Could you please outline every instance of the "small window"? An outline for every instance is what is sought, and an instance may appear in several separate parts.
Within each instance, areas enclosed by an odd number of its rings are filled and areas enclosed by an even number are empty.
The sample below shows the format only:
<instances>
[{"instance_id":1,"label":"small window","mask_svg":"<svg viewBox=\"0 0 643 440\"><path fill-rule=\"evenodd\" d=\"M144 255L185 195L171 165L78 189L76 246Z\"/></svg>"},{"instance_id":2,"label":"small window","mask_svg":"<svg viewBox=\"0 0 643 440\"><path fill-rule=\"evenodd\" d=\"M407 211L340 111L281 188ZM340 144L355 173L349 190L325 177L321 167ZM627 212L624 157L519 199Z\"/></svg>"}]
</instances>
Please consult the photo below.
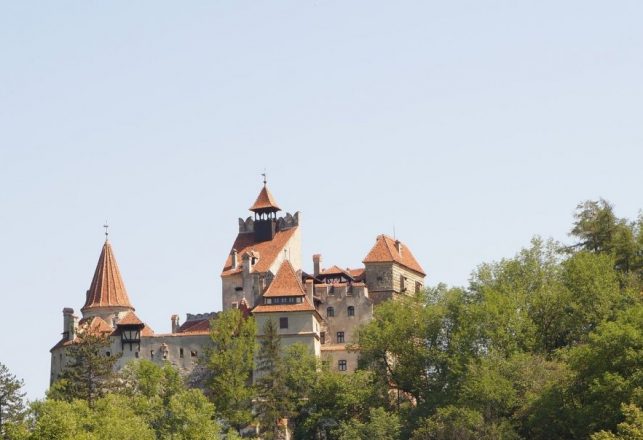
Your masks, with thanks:
<instances>
[{"instance_id":1,"label":"small window","mask_svg":"<svg viewBox=\"0 0 643 440\"><path fill-rule=\"evenodd\" d=\"M154 359L154 350L150 350L150 358L153 359Z\"/></svg>"},{"instance_id":2,"label":"small window","mask_svg":"<svg viewBox=\"0 0 643 440\"><path fill-rule=\"evenodd\" d=\"M135 358L139 358L139 352L137 351L133 354L135 354Z\"/></svg>"},{"instance_id":3,"label":"small window","mask_svg":"<svg viewBox=\"0 0 643 440\"><path fill-rule=\"evenodd\" d=\"M347 371L347 361L345 360L339 360L338 363L338 370L341 371Z\"/></svg>"},{"instance_id":4,"label":"small window","mask_svg":"<svg viewBox=\"0 0 643 440\"><path fill-rule=\"evenodd\" d=\"M238 292L241 291L243 291L243 287L235 287L235 288L234 290Z\"/></svg>"},{"instance_id":5,"label":"small window","mask_svg":"<svg viewBox=\"0 0 643 440\"><path fill-rule=\"evenodd\" d=\"M344 343L344 332L342 331L340 331L336 333L337 339L337 343Z\"/></svg>"},{"instance_id":6,"label":"small window","mask_svg":"<svg viewBox=\"0 0 643 440\"><path fill-rule=\"evenodd\" d=\"M232 302L231 304L231 308L236 309L238 308L238 302Z\"/></svg>"},{"instance_id":7,"label":"small window","mask_svg":"<svg viewBox=\"0 0 643 440\"><path fill-rule=\"evenodd\" d=\"M377 276L376 279L378 279L376 280L380 282L384 280L383 279L381 276Z\"/></svg>"},{"instance_id":8,"label":"small window","mask_svg":"<svg viewBox=\"0 0 643 440\"><path fill-rule=\"evenodd\" d=\"M179 353L180 358L184 358L184 349L182 348L180 348Z\"/></svg>"},{"instance_id":9,"label":"small window","mask_svg":"<svg viewBox=\"0 0 643 440\"><path fill-rule=\"evenodd\" d=\"M198 356L198 352L195 350L191 350L191 357L196 357Z\"/></svg>"},{"instance_id":10,"label":"small window","mask_svg":"<svg viewBox=\"0 0 643 440\"><path fill-rule=\"evenodd\" d=\"M279 317L280 329L288 329L288 318L286 317L281 317L280 319Z\"/></svg>"},{"instance_id":11,"label":"small window","mask_svg":"<svg viewBox=\"0 0 643 440\"><path fill-rule=\"evenodd\" d=\"M347 311L347 315L352 317L353 316L355 315L355 310L354 306L348 306Z\"/></svg>"},{"instance_id":12,"label":"small window","mask_svg":"<svg viewBox=\"0 0 643 440\"><path fill-rule=\"evenodd\" d=\"M334 312L334 308L332 307L328 307L327 310L327 317L333 317L335 316Z\"/></svg>"},{"instance_id":13,"label":"small window","mask_svg":"<svg viewBox=\"0 0 643 440\"><path fill-rule=\"evenodd\" d=\"M406 287L406 277L403 276L405 275L400 275L400 290L403 292L407 290Z\"/></svg>"},{"instance_id":14,"label":"small window","mask_svg":"<svg viewBox=\"0 0 643 440\"><path fill-rule=\"evenodd\" d=\"M110 357L111 356L111 352L107 351L106 354L107 357Z\"/></svg>"},{"instance_id":15,"label":"small window","mask_svg":"<svg viewBox=\"0 0 643 440\"><path fill-rule=\"evenodd\" d=\"M320 342L321 344L325 344L326 336L325 332L320 332Z\"/></svg>"}]
</instances>

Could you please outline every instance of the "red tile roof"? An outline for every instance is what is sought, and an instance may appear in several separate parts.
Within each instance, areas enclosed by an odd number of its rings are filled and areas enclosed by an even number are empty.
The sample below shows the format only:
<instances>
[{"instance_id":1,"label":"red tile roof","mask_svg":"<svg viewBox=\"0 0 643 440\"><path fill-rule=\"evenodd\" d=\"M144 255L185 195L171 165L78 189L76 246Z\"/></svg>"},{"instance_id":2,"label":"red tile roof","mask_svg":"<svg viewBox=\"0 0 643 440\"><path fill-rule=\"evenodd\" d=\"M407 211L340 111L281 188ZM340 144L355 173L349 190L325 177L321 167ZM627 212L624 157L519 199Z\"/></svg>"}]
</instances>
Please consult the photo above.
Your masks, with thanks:
<instances>
[{"instance_id":1,"label":"red tile roof","mask_svg":"<svg viewBox=\"0 0 643 440\"><path fill-rule=\"evenodd\" d=\"M304 296L305 292L299 277L291 264L287 259L281 265L275 277L263 294L263 297L273 297L296 296Z\"/></svg>"},{"instance_id":2,"label":"red tile roof","mask_svg":"<svg viewBox=\"0 0 643 440\"><path fill-rule=\"evenodd\" d=\"M79 327L78 332L87 332L90 334L95 334L110 333L114 330L111 325L101 318L97 316L86 318L81 319L78 324Z\"/></svg>"},{"instance_id":3,"label":"red tile roof","mask_svg":"<svg viewBox=\"0 0 643 440\"><path fill-rule=\"evenodd\" d=\"M278 256L283 250L289 240L293 235L298 227L294 227L286 230L277 232L272 240L255 243L255 236L251 233L239 233L231 249L237 249L239 256L247 252L255 251L259 253L259 259L252 269L257 272L264 272L268 271ZM242 266L240 263L236 269L232 269L232 256L228 255L221 275L226 276L242 272Z\"/></svg>"},{"instance_id":4,"label":"red tile roof","mask_svg":"<svg viewBox=\"0 0 643 440\"><path fill-rule=\"evenodd\" d=\"M349 269L349 272L354 278L358 279L364 275L365 269L363 268L359 268L355 269Z\"/></svg>"},{"instance_id":5,"label":"red tile roof","mask_svg":"<svg viewBox=\"0 0 643 440\"><path fill-rule=\"evenodd\" d=\"M134 309L130 302L115 258L110 243L106 241L103 246L90 288L87 292L86 301L81 311L85 311L92 308L99 307L111 307L116 306L127 307L134 311Z\"/></svg>"},{"instance_id":6,"label":"red tile roof","mask_svg":"<svg viewBox=\"0 0 643 440\"><path fill-rule=\"evenodd\" d=\"M145 325L137 316L134 312L130 311L120 320L117 323L118 326L134 325L138 325L142 326Z\"/></svg>"},{"instance_id":7,"label":"red tile roof","mask_svg":"<svg viewBox=\"0 0 643 440\"><path fill-rule=\"evenodd\" d=\"M249 209L252 211L257 211L266 210L277 211L281 210L277 204L274 198L270 192L265 184L260 192L256 200L253 205Z\"/></svg>"},{"instance_id":8,"label":"red tile roof","mask_svg":"<svg viewBox=\"0 0 643 440\"><path fill-rule=\"evenodd\" d=\"M272 304L268 305L264 304L261 304L255 307L252 311L253 313L276 312L286 312L309 311L316 311L316 309L310 304L305 297L302 303L292 304Z\"/></svg>"},{"instance_id":9,"label":"red tile roof","mask_svg":"<svg viewBox=\"0 0 643 440\"><path fill-rule=\"evenodd\" d=\"M331 267L323 270L320 274L320 276L329 275L345 275L352 278L353 277L350 273L350 272L339 267L335 265Z\"/></svg>"},{"instance_id":10,"label":"red tile roof","mask_svg":"<svg viewBox=\"0 0 643 440\"><path fill-rule=\"evenodd\" d=\"M185 334L183 333L205 334L209 333L210 329L210 319L199 319L197 320L187 321L182 324L178 330L177 334L178 333Z\"/></svg>"},{"instance_id":11,"label":"red tile roof","mask_svg":"<svg viewBox=\"0 0 643 440\"><path fill-rule=\"evenodd\" d=\"M415 258L408 247L402 244L402 253L398 252L396 244L398 241L385 235L379 235L377 238L376 243L362 262L365 263L395 262L412 270L422 275L426 275L424 271Z\"/></svg>"}]
</instances>

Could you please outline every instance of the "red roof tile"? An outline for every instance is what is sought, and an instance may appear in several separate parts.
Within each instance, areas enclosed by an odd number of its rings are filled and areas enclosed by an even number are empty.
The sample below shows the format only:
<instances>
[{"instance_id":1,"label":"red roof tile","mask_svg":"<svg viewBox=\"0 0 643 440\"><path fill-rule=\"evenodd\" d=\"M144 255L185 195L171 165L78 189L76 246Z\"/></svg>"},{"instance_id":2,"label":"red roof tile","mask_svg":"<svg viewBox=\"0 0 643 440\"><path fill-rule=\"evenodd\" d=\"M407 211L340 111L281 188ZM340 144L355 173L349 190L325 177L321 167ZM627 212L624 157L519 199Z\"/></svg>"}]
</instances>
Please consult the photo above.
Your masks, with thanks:
<instances>
[{"instance_id":1,"label":"red roof tile","mask_svg":"<svg viewBox=\"0 0 643 440\"><path fill-rule=\"evenodd\" d=\"M285 260L281 265L275 277L263 294L263 297L273 297L296 296L304 296L305 292L300 280L300 278L289 261Z\"/></svg>"},{"instance_id":2,"label":"red roof tile","mask_svg":"<svg viewBox=\"0 0 643 440\"><path fill-rule=\"evenodd\" d=\"M396 244L398 242L394 239L385 235L379 235L377 238L376 243L370 251L363 261L363 263L395 262L412 270L422 275L426 275L424 271L412 254L409 248L402 244L402 253L398 252Z\"/></svg>"},{"instance_id":3,"label":"red roof tile","mask_svg":"<svg viewBox=\"0 0 643 440\"><path fill-rule=\"evenodd\" d=\"M262 304L255 307L252 311L254 313L277 312L286 312L309 311L317 311L306 299L302 303L292 304L269 304L271 305Z\"/></svg>"},{"instance_id":4,"label":"red roof tile","mask_svg":"<svg viewBox=\"0 0 643 440\"><path fill-rule=\"evenodd\" d=\"M252 211L257 211L266 210L277 211L281 210L275 201L272 195L265 184L260 192L256 200L253 205L249 209Z\"/></svg>"},{"instance_id":5,"label":"red roof tile","mask_svg":"<svg viewBox=\"0 0 643 440\"><path fill-rule=\"evenodd\" d=\"M187 321L182 324L179 329L177 333L209 333L210 329L210 319L199 319L197 320Z\"/></svg>"},{"instance_id":6,"label":"red roof tile","mask_svg":"<svg viewBox=\"0 0 643 440\"><path fill-rule=\"evenodd\" d=\"M81 319L78 324L79 326L78 332L87 332L93 334L112 333L113 329L111 325L101 318L97 316L86 318Z\"/></svg>"},{"instance_id":7,"label":"red roof tile","mask_svg":"<svg viewBox=\"0 0 643 440\"><path fill-rule=\"evenodd\" d=\"M121 319L117 322L118 327L119 326L134 325L141 325L141 326L145 325L137 316L134 312L130 311Z\"/></svg>"},{"instance_id":8,"label":"red roof tile","mask_svg":"<svg viewBox=\"0 0 643 440\"><path fill-rule=\"evenodd\" d=\"M110 243L106 241L103 246L90 288L87 292L86 301L81 311L85 311L92 308L99 307L112 307L114 306L127 307L134 310L130 302L115 258Z\"/></svg>"},{"instance_id":9,"label":"red roof tile","mask_svg":"<svg viewBox=\"0 0 643 440\"><path fill-rule=\"evenodd\" d=\"M345 275L352 278L352 276L349 271L343 269L335 265L331 267L323 270L320 274L320 276L329 275Z\"/></svg>"},{"instance_id":10,"label":"red roof tile","mask_svg":"<svg viewBox=\"0 0 643 440\"><path fill-rule=\"evenodd\" d=\"M253 269L257 272L264 272L268 271L280 253L282 252L288 241L293 235L298 227L294 227L286 230L277 232L272 240L255 243L255 236L251 233L239 233L231 249L236 249L239 255L243 255L246 252L250 252L254 251L259 253L259 258ZM221 275L226 276L242 272L242 265L239 263L236 269L232 269L232 256L228 255Z\"/></svg>"}]
</instances>

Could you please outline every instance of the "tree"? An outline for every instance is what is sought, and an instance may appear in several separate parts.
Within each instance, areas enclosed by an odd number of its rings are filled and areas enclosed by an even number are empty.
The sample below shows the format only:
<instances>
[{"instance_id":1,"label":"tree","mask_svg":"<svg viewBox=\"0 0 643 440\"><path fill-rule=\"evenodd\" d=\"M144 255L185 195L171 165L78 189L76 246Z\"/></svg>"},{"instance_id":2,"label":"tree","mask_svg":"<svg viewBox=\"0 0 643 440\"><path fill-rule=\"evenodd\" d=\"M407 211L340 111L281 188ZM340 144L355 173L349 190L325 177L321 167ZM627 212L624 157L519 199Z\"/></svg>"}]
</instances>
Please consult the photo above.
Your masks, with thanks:
<instances>
[{"instance_id":1,"label":"tree","mask_svg":"<svg viewBox=\"0 0 643 440\"><path fill-rule=\"evenodd\" d=\"M633 404L627 405L623 404L621 410L624 415L625 420L617 426L617 432L616 434L606 431L601 431L592 435L590 440L643 440L643 411L637 406Z\"/></svg>"},{"instance_id":2,"label":"tree","mask_svg":"<svg viewBox=\"0 0 643 440\"><path fill-rule=\"evenodd\" d=\"M210 334L214 347L207 353L207 366L210 378L209 385L210 394L218 413L225 422L239 432L252 421L252 373L254 360L256 325L254 318L250 317L244 317L239 309L230 309L219 314L217 319L213 321Z\"/></svg>"},{"instance_id":3,"label":"tree","mask_svg":"<svg viewBox=\"0 0 643 440\"><path fill-rule=\"evenodd\" d=\"M24 384L22 380L17 379L15 375L11 374L9 370L4 364L0 363L0 437L7 438L7 425L21 422L25 411L23 400L25 395L21 390Z\"/></svg>"},{"instance_id":4,"label":"tree","mask_svg":"<svg viewBox=\"0 0 643 440\"><path fill-rule=\"evenodd\" d=\"M273 319L269 319L264 326L259 350L257 356L257 378L256 382L257 396L256 408L263 438L270 440L280 438L283 434L285 427L282 422L289 414L291 406L288 398L288 394L281 342L276 323Z\"/></svg>"},{"instance_id":5,"label":"tree","mask_svg":"<svg viewBox=\"0 0 643 440\"><path fill-rule=\"evenodd\" d=\"M101 397L116 386L115 381L114 365L120 357L120 353L109 357L106 353L110 346L109 335L93 333L85 329L79 332L77 340L66 349L66 356L72 360L63 370L58 380L48 394L51 398L67 400L80 399L87 401L88 405L92 407L96 399Z\"/></svg>"},{"instance_id":6,"label":"tree","mask_svg":"<svg viewBox=\"0 0 643 440\"><path fill-rule=\"evenodd\" d=\"M295 422L294 438L299 439L322 439L333 440L339 438L338 427L352 420L363 422L368 422L370 408L375 407L387 407L389 402L386 384L377 382L377 378L371 371L358 370L351 374L342 373L330 369L327 364L323 364L312 376L313 378L306 398L299 407Z\"/></svg>"},{"instance_id":7,"label":"tree","mask_svg":"<svg viewBox=\"0 0 643 440\"><path fill-rule=\"evenodd\" d=\"M400 438L400 423L397 414L390 413L382 408L371 408L368 416L368 420L363 422L358 419L353 419L342 422L337 431L337 436L338 440L394 440Z\"/></svg>"},{"instance_id":8,"label":"tree","mask_svg":"<svg viewBox=\"0 0 643 440\"><path fill-rule=\"evenodd\" d=\"M414 431L412 440L477 440L487 438L483 415L474 410L450 406L438 409L436 414L424 420L421 424L419 428Z\"/></svg>"}]
</instances>

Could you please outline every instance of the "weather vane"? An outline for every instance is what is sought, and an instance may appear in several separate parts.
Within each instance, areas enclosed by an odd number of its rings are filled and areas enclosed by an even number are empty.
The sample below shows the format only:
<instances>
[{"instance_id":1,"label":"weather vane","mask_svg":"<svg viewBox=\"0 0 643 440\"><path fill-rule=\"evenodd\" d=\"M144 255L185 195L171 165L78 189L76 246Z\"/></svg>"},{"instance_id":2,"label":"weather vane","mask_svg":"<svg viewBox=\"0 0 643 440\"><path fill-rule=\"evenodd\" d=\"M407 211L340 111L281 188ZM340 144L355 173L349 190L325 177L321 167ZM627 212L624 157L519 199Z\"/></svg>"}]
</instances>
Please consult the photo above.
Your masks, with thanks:
<instances>
[{"instance_id":1,"label":"weather vane","mask_svg":"<svg viewBox=\"0 0 643 440\"><path fill-rule=\"evenodd\" d=\"M106 242L108 240L108 236L109 234L108 230L109 226L107 222L107 220L103 226L104 229L105 227L105 233L104 233L106 238Z\"/></svg>"},{"instance_id":2,"label":"weather vane","mask_svg":"<svg viewBox=\"0 0 643 440\"><path fill-rule=\"evenodd\" d=\"M261 175L263 176L263 182L265 186L267 183L267 177L266 170L264 167L264 171Z\"/></svg>"}]
</instances>

